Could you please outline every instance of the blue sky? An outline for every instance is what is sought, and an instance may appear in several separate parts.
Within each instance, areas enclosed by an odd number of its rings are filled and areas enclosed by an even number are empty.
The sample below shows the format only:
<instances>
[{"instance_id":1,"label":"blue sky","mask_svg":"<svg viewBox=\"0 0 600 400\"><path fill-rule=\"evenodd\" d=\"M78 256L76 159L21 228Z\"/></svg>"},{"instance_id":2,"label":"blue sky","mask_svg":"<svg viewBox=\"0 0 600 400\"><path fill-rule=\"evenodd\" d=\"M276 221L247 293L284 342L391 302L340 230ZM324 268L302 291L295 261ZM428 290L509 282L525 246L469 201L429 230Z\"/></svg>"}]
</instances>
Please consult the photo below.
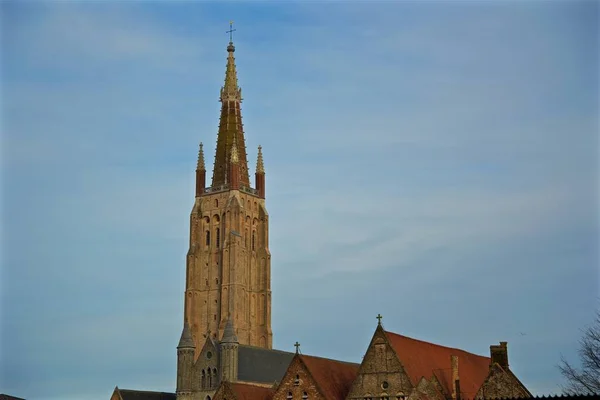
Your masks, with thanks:
<instances>
[{"instance_id":1,"label":"blue sky","mask_svg":"<svg viewBox=\"0 0 600 400\"><path fill-rule=\"evenodd\" d=\"M556 367L562 354L574 362L581 328L591 322L598 299L598 3L564 1L400 2L24 2L2 1L2 367L0 391L29 399L107 399L115 385L123 388L174 391L176 350L182 322L185 264L198 142L203 141L209 164L213 160L219 112L218 94L224 78L228 21L234 19L238 75L244 96L243 113L251 170L255 168L256 146L263 145L271 233L274 347L290 351L298 339L304 353L360 362L381 313L387 330L485 355L491 344L508 340L510 367L535 394L557 393L562 379Z\"/></svg>"}]
</instances>

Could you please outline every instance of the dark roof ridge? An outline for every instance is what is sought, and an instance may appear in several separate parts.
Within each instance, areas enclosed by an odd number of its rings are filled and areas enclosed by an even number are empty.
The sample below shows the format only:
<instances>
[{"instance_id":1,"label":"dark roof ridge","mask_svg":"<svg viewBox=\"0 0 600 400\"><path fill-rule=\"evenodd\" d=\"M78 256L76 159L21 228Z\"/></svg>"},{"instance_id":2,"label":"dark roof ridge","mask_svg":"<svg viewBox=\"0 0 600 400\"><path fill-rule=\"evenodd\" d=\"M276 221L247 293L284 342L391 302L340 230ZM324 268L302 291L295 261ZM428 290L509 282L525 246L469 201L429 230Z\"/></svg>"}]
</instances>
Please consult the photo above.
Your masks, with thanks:
<instances>
[{"instance_id":1,"label":"dark roof ridge","mask_svg":"<svg viewBox=\"0 0 600 400\"><path fill-rule=\"evenodd\" d=\"M241 344L237 347L241 348L243 347L244 348L255 349L267 351L280 353L285 354L295 354L294 352L290 352L282 350L274 349L270 349L258 346L247 345L243 345ZM218 342L221 343L223 342Z\"/></svg>"},{"instance_id":2,"label":"dark roof ridge","mask_svg":"<svg viewBox=\"0 0 600 400\"><path fill-rule=\"evenodd\" d=\"M170 394L174 394L176 393L170 392L155 391L143 390L129 389L125 389L119 388L119 391L137 392L142 393L161 393Z\"/></svg>"},{"instance_id":3,"label":"dark roof ridge","mask_svg":"<svg viewBox=\"0 0 600 400\"><path fill-rule=\"evenodd\" d=\"M399 334L394 332L384 330L385 335L386 334L390 334L402 337L418 342L444 348L450 350L460 351L461 352L478 357L485 358L489 360L491 358L490 357L477 354L461 349L453 347L446 346L435 343L422 340L413 338L408 336Z\"/></svg>"},{"instance_id":4,"label":"dark roof ridge","mask_svg":"<svg viewBox=\"0 0 600 400\"><path fill-rule=\"evenodd\" d=\"M330 361L346 364L354 366L359 366L362 364L346 361L338 360L331 358L317 356L305 354L298 354L301 356L315 358Z\"/></svg>"},{"instance_id":5,"label":"dark roof ridge","mask_svg":"<svg viewBox=\"0 0 600 400\"><path fill-rule=\"evenodd\" d=\"M224 381L231 385L239 385L254 386L263 388L268 389L272 388L267 386L265 386L269 384L267 383L256 382L244 381L239 381L239 380L234 382Z\"/></svg>"}]
</instances>

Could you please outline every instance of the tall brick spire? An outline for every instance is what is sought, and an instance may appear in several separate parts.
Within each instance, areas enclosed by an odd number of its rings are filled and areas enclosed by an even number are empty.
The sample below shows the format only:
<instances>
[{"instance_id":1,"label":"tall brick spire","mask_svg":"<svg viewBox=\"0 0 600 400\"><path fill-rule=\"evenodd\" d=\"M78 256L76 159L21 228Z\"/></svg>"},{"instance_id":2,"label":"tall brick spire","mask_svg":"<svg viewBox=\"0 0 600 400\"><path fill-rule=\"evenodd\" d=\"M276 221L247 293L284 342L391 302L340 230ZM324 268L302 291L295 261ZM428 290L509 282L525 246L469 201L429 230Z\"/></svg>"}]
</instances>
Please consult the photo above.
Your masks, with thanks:
<instances>
[{"instance_id":1,"label":"tall brick spire","mask_svg":"<svg viewBox=\"0 0 600 400\"><path fill-rule=\"evenodd\" d=\"M250 187L247 158L241 112L241 89L238 85L234 54L235 48L231 40L227 48L228 55L224 85L221 89L220 93L221 111L212 181L212 187L218 187L228 184L228 176L230 160L235 136L236 140L236 148L239 165L239 182L240 186Z\"/></svg>"}]
</instances>

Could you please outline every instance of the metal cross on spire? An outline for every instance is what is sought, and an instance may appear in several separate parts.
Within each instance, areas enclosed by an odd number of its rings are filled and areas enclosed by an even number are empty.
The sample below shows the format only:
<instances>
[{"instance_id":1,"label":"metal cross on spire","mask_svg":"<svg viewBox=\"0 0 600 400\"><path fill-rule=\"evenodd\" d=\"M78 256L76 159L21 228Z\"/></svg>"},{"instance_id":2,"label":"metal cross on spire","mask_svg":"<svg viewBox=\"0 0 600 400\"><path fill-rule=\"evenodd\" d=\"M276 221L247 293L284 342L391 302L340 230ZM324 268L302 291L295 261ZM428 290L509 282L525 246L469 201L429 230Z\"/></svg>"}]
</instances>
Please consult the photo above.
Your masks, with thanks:
<instances>
[{"instance_id":1,"label":"metal cross on spire","mask_svg":"<svg viewBox=\"0 0 600 400\"><path fill-rule=\"evenodd\" d=\"M300 353L299 352L299 350L300 344L296 341L297 342L293 345L296 347L296 354Z\"/></svg>"},{"instance_id":2,"label":"metal cross on spire","mask_svg":"<svg viewBox=\"0 0 600 400\"><path fill-rule=\"evenodd\" d=\"M232 44L233 40L232 42L232 36L233 32L234 32L237 30L232 28L233 24L233 21L231 21L229 22L230 28L226 33L229 33L230 37L230 41Z\"/></svg>"},{"instance_id":3,"label":"metal cross on spire","mask_svg":"<svg viewBox=\"0 0 600 400\"><path fill-rule=\"evenodd\" d=\"M381 325L381 319L384 318L380 315L382 314L378 314L376 318L378 319L378 325Z\"/></svg>"}]
</instances>

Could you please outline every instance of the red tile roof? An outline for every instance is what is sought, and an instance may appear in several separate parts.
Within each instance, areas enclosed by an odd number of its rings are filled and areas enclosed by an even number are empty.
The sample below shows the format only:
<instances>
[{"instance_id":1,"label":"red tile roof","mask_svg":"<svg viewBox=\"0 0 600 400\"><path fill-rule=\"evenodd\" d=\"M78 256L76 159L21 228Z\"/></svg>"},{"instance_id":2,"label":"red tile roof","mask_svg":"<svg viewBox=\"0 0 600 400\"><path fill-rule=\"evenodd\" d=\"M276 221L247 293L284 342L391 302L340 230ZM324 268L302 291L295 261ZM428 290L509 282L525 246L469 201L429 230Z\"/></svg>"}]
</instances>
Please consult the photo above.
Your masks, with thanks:
<instances>
[{"instance_id":1,"label":"red tile roof","mask_svg":"<svg viewBox=\"0 0 600 400\"><path fill-rule=\"evenodd\" d=\"M268 400L272 399L275 389L268 387L259 386L250 384L238 383L227 383L229 384L237 399L238 400Z\"/></svg>"},{"instance_id":2,"label":"red tile roof","mask_svg":"<svg viewBox=\"0 0 600 400\"><path fill-rule=\"evenodd\" d=\"M477 390L481 387L489 372L490 358L473 354L459 349L451 348L414 339L386 331L386 336L390 344L398 356L413 384L417 385L420 379L424 376L428 381L434 374L440 382L447 394L452 393L451 355L458 356L458 367L460 383L460 391L470 397L474 397Z\"/></svg>"},{"instance_id":3,"label":"red tile roof","mask_svg":"<svg viewBox=\"0 0 600 400\"><path fill-rule=\"evenodd\" d=\"M351 386L358 374L359 365L345 362L312 356L301 355L299 356L309 371L319 389L324 397L329 400L344 400L349 391Z\"/></svg>"}]
</instances>

